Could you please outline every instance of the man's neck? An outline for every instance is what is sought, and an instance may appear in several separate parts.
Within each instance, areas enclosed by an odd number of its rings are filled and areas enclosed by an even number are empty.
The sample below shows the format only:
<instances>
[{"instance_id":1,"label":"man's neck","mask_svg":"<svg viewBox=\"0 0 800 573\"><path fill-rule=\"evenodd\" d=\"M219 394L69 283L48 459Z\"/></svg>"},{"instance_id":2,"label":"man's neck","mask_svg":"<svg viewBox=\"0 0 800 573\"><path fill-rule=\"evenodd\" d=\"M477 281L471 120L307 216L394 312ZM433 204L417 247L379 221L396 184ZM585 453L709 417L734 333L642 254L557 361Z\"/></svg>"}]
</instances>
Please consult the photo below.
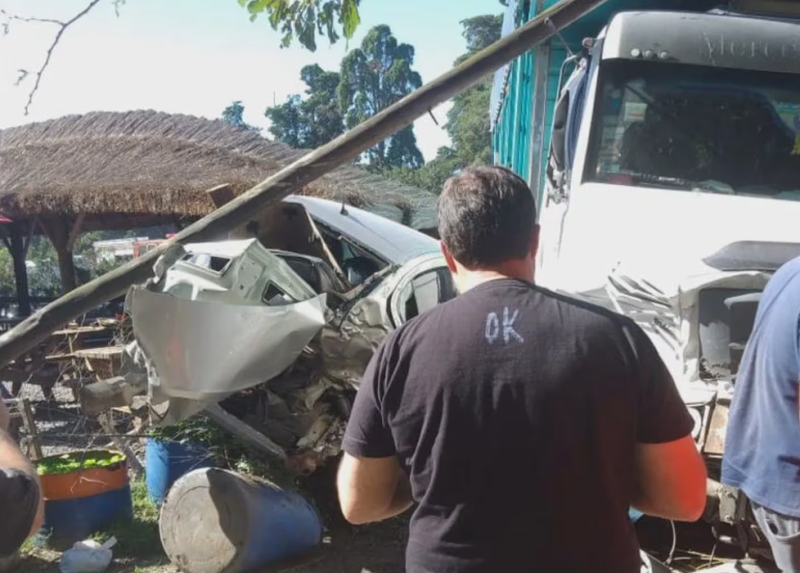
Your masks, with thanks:
<instances>
[{"instance_id":1,"label":"man's neck","mask_svg":"<svg viewBox=\"0 0 800 573\"><path fill-rule=\"evenodd\" d=\"M507 272L500 270L476 270L474 271L468 271L462 274L460 272L458 278L458 289L460 293L464 293L478 286L478 285L492 281L504 279L512 279L521 280L532 283L532 277L521 276L521 273Z\"/></svg>"}]
</instances>

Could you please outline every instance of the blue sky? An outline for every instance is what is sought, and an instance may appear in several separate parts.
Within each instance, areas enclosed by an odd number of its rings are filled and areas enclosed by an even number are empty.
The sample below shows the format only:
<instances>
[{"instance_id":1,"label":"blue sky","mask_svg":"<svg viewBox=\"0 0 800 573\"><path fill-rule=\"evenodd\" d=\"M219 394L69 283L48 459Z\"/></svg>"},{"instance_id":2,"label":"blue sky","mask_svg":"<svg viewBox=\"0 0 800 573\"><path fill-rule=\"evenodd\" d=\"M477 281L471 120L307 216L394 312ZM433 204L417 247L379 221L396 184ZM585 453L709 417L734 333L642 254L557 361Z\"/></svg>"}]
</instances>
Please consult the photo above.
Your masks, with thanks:
<instances>
[{"instance_id":1,"label":"blue sky","mask_svg":"<svg viewBox=\"0 0 800 573\"><path fill-rule=\"evenodd\" d=\"M265 20L252 23L236 0L128 0L117 17L111 0L105 0L64 34L27 117L23 111L32 78L20 87L14 87L18 69L37 69L56 30L50 25L13 22L9 35L0 39L0 128L96 110L115 111L150 109L215 118L234 100L244 101L246 121L264 128L267 124L262 110L303 89L298 72L304 65L317 62L325 69L336 69L347 49L343 41L331 47L322 39L315 54L297 47L279 49L280 37ZM503 11L497 0L361 0L362 23L351 46L357 45L372 25L387 23L398 39L416 47L415 67L426 83L450 68L453 61L466 49L459 20L472 16ZM0 7L10 13L65 20L84 8L88 0L0 0ZM433 158L439 146L449 143L446 133L427 117L414 124L419 145L427 159ZM448 103L433 111L443 125Z\"/></svg>"}]
</instances>

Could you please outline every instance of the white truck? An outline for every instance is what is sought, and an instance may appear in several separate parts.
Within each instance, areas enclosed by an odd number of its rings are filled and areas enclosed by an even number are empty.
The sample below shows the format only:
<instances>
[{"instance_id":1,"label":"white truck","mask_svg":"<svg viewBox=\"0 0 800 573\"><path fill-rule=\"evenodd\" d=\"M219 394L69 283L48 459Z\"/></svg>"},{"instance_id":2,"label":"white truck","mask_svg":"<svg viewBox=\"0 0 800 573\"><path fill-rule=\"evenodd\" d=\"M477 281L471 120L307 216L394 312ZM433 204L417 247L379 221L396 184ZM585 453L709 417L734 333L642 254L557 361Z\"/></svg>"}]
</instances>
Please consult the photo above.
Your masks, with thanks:
<instances>
[{"instance_id":1,"label":"white truck","mask_svg":"<svg viewBox=\"0 0 800 573\"><path fill-rule=\"evenodd\" d=\"M518 60L506 74L494 128L496 159L526 174L537 193L542 238L536 280L543 286L591 301L632 317L651 337L675 379L695 420L694 436L706 460L710 475L707 517L720 541L738 544L752 554L770 554L742 495L718 484L728 411L742 350L750 334L760 292L779 265L800 254L800 22L788 17L800 13L791 3L739 2L741 8L691 12L631 9L644 2L616 2L627 10L610 15L599 32L571 52L570 28L537 53L525 84L525 58ZM531 134L515 123L524 92L528 89L535 121L537 106L553 106L537 117L553 117L547 127L531 122ZM530 144L526 173L507 151L520 143L521 132L531 142L549 140L544 150ZM559 49L565 50L558 77L546 73ZM548 90L558 95L547 101Z\"/></svg>"}]
</instances>

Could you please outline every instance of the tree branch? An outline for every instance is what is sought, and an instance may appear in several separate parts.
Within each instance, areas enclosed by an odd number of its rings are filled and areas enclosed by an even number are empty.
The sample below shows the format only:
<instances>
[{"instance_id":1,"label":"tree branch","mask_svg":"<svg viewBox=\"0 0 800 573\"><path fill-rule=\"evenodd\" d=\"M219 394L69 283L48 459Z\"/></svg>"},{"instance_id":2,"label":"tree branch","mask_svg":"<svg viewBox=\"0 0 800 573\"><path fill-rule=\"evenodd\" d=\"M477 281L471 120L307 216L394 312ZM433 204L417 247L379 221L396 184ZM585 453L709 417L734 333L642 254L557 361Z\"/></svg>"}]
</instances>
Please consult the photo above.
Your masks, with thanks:
<instances>
[{"instance_id":1,"label":"tree branch","mask_svg":"<svg viewBox=\"0 0 800 573\"><path fill-rule=\"evenodd\" d=\"M29 113L29 109L38 90L40 85L41 79L49 64L53 53L65 31L73 24L88 14L101 0L91 0L87 6L73 17L66 21L51 19L17 16L0 9L0 13L9 21L19 21L29 23L44 23L56 25L59 29L46 53L45 59L42 65L35 75L36 77L34 85L29 95L24 110L26 117ZM21 73L20 81L24 80L28 73ZM4 28L8 31L7 24Z\"/></svg>"},{"instance_id":2,"label":"tree branch","mask_svg":"<svg viewBox=\"0 0 800 573\"><path fill-rule=\"evenodd\" d=\"M6 18L10 21L17 21L29 23L35 22L36 23L48 23L62 26L65 24L60 20L31 17L23 17L16 15L8 13L5 9L0 9L0 14Z\"/></svg>"}]
</instances>

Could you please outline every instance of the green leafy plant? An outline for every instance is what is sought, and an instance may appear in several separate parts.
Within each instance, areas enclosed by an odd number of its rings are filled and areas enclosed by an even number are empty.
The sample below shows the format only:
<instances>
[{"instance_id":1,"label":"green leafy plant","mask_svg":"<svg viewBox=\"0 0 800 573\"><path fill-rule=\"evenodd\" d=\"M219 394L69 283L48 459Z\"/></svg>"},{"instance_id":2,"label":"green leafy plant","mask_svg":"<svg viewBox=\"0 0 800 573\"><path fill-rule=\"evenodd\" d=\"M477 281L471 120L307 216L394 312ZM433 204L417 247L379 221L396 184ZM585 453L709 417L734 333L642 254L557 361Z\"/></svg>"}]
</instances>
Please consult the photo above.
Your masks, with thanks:
<instances>
[{"instance_id":1,"label":"green leafy plant","mask_svg":"<svg viewBox=\"0 0 800 573\"><path fill-rule=\"evenodd\" d=\"M316 35L326 35L331 45L338 41L341 33L346 40L351 40L360 22L359 7L360 0L239 0L239 4L249 12L251 21L255 21L260 14L266 13L273 29L283 33L281 47L289 47L296 38L307 50L316 51Z\"/></svg>"},{"instance_id":2,"label":"green leafy plant","mask_svg":"<svg viewBox=\"0 0 800 573\"><path fill-rule=\"evenodd\" d=\"M117 452L73 452L54 457L45 458L37 462L37 473L40 475L60 475L75 472L80 470L97 469L108 469L120 464L124 463L126 459L125 455Z\"/></svg>"},{"instance_id":3,"label":"green leafy plant","mask_svg":"<svg viewBox=\"0 0 800 573\"><path fill-rule=\"evenodd\" d=\"M192 443L201 444L206 450L209 456L215 459L218 466L253 476L263 476L268 474L270 469L269 464L259 455L231 435L207 417L202 415L197 415L180 422L163 428L150 428L147 433L148 437L153 440L178 442L183 444Z\"/></svg>"}]
</instances>

